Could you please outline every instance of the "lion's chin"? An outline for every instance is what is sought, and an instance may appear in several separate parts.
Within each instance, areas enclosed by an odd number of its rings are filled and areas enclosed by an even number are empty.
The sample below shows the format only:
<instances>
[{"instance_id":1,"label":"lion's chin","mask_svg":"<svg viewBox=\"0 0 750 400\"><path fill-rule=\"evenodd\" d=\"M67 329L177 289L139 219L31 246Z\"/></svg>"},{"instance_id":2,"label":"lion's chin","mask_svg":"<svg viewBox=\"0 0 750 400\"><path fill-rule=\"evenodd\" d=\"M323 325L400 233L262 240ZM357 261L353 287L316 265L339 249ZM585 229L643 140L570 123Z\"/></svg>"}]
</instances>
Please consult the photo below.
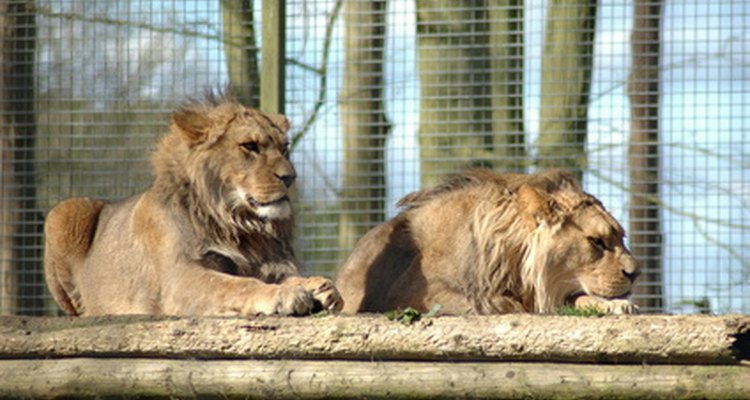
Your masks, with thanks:
<instances>
[{"instance_id":1,"label":"lion's chin","mask_svg":"<svg viewBox=\"0 0 750 400\"><path fill-rule=\"evenodd\" d=\"M290 203L288 197L285 196L277 200L270 202L263 203L255 200L251 197L248 197L248 202L256 215L261 218L270 220L287 219L291 217L292 212Z\"/></svg>"}]
</instances>

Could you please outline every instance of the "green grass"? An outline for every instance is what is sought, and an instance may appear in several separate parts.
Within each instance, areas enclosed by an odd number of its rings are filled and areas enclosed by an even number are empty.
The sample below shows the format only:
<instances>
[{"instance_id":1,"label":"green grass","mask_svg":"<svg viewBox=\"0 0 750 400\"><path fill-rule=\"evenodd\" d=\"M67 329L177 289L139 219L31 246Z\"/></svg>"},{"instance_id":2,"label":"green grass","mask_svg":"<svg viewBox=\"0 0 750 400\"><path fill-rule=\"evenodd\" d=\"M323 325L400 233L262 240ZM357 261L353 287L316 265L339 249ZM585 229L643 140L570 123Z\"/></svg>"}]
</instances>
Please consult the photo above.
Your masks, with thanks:
<instances>
[{"instance_id":1,"label":"green grass","mask_svg":"<svg viewBox=\"0 0 750 400\"><path fill-rule=\"evenodd\" d=\"M557 315L568 316L597 317L609 315L609 313L602 311L594 306L590 306L581 308L577 308L572 305L568 305L561 306L557 311Z\"/></svg>"},{"instance_id":2,"label":"green grass","mask_svg":"<svg viewBox=\"0 0 750 400\"><path fill-rule=\"evenodd\" d=\"M411 307L407 307L403 309L393 310L386 313L387 318L392 321L398 321L406 325L410 325L424 318L428 318L436 316L439 312L442 307L440 304L435 304L432 308L428 313L423 314L417 310Z\"/></svg>"}]
</instances>

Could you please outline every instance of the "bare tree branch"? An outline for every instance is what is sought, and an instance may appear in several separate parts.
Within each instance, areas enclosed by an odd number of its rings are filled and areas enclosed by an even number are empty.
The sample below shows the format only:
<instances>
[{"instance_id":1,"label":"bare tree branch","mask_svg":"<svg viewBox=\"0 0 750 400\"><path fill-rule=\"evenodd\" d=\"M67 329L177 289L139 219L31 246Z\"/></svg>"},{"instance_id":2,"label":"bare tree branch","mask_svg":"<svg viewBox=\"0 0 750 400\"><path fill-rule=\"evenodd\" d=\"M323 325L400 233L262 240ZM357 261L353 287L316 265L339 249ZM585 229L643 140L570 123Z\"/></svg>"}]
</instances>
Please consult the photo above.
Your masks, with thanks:
<instances>
[{"instance_id":1,"label":"bare tree branch","mask_svg":"<svg viewBox=\"0 0 750 400\"><path fill-rule=\"evenodd\" d=\"M291 140L290 146L290 150L293 151L309 130L316 121L320 111L326 100L326 95L328 87L328 81L327 70L334 27L339 15L343 4L343 0L337 0L329 17L326 27L324 39L321 63L320 67L316 70L312 67L306 66L305 69L315 71L319 76L319 86L317 98L311 113L306 120L299 131L295 134ZM295 64L300 65L300 63Z\"/></svg>"}]
</instances>

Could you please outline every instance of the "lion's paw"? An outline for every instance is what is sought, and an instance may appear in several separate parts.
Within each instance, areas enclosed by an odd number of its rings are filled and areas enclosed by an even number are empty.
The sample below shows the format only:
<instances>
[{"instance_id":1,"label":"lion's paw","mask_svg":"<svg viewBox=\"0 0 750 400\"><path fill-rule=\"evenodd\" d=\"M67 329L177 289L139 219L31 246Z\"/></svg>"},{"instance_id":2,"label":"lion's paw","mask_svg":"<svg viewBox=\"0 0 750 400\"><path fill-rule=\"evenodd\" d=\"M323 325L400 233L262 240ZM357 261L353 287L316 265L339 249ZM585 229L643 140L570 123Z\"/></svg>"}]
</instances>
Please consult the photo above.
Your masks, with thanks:
<instances>
[{"instance_id":1,"label":"lion's paw","mask_svg":"<svg viewBox=\"0 0 750 400\"><path fill-rule=\"evenodd\" d=\"M575 302L575 308L582 308L593 307L603 312L613 314L638 314L638 307L628 299L607 299L599 297L583 295L577 298Z\"/></svg>"},{"instance_id":2,"label":"lion's paw","mask_svg":"<svg viewBox=\"0 0 750 400\"><path fill-rule=\"evenodd\" d=\"M311 291L311 292L316 301L318 301L324 310L335 313L340 312L343 307L344 303L343 299L331 280L321 277L311 277L307 279L306 288Z\"/></svg>"},{"instance_id":3,"label":"lion's paw","mask_svg":"<svg viewBox=\"0 0 750 400\"><path fill-rule=\"evenodd\" d=\"M311 293L302 286L285 286L279 285L273 288L274 291L268 300L256 305L258 313L269 315L298 316L311 314L315 305L315 301Z\"/></svg>"},{"instance_id":4,"label":"lion's paw","mask_svg":"<svg viewBox=\"0 0 750 400\"><path fill-rule=\"evenodd\" d=\"M628 300L624 299L603 299L599 305L599 307L604 311L608 313L615 314L634 314L638 313L638 307L634 304Z\"/></svg>"},{"instance_id":5,"label":"lion's paw","mask_svg":"<svg viewBox=\"0 0 750 400\"><path fill-rule=\"evenodd\" d=\"M297 284L305 288L311 294L315 301L315 310L323 310L334 313L340 312L343 307L344 303L343 299L331 280L321 276L306 277L297 276L288 278L285 283Z\"/></svg>"}]
</instances>

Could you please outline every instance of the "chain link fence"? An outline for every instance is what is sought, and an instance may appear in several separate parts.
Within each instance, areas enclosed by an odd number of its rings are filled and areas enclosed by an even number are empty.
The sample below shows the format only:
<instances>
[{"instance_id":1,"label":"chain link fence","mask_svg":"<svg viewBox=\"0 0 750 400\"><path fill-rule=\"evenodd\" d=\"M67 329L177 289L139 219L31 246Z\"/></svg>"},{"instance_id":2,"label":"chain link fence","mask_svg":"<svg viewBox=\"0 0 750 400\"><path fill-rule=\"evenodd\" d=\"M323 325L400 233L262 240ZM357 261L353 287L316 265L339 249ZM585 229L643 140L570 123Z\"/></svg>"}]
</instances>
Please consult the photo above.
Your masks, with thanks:
<instances>
[{"instance_id":1,"label":"chain link fence","mask_svg":"<svg viewBox=\"0 0 750 400\"><path fill-rule=\"evenodd\" d=\"M477 166L528 172L551 167L569 168L579 175L587 191L598 197L628 230L630 247L645 269L635 296L644 311L684 313L750 313L750 136L750 2L739 0L689 0L677 2L604 0L600 1L392 0L388 1L286 0L283 35L286 48L284 108L292 123L293 159L300 174L296 202L298 255L310 272L331 275L359 237L373 225L396 214L395 201L411 191L437 183L446 175ZM113 200L144 190L150 182L148 156L156 138L165 131L170 112L181 99L233 81L244 103L260 106L259 84L270 71L263 71L259 50L265 42L263 4L249 0L194 1L190 0L157 1L13 0L0 4L0 177L0 314L56 313L41 277L42 219L51 206L65 197L86 195Z\"/></svg>"}]
</instances>

